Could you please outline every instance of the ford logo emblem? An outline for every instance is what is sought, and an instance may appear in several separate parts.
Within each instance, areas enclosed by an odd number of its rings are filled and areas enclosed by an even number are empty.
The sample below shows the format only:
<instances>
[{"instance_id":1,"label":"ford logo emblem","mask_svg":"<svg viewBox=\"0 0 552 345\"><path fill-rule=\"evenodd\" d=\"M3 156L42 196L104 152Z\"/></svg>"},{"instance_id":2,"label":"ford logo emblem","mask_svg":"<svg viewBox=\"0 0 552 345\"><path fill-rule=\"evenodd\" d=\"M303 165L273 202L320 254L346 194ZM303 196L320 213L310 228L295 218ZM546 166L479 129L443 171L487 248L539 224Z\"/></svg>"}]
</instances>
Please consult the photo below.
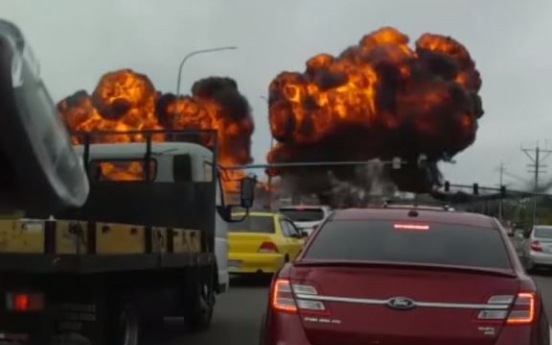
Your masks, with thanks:
<instances>
[{"instance_id":1,"label":"ford logo emblem","mask_svg":"<svg viewBox=\"0 0 552 345\"><path fill-rule=\"evenodd\" d=\"M387 301L387 305L389 308L403 310L411 309L415 307L416 307L416 303L412 300L408 298L404 297L395 297L393 298L392 298Z\"/></svg>"}]
</instances>

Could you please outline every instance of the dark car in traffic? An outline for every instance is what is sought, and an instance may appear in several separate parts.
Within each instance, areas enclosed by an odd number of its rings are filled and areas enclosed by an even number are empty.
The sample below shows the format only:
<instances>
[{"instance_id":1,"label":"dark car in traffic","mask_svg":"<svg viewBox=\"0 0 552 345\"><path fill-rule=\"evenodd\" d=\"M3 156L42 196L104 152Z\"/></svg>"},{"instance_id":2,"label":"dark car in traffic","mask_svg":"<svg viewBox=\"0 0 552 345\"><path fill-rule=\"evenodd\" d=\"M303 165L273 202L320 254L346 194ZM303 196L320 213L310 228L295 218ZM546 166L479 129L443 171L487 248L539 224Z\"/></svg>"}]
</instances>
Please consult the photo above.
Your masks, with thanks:
<instances>
[{"instance_id":1,"label":"dark car in traffic","mask_svg":"<svg viewBox=\"0 0 552 345\"><path fill-rule=\"evenodd\" d=\"M532 279L526 274L505 231L496 219L478 214L424 208L420 206L407 209L390 207L380 208L336 210L312 235L295 261L286 264L275 276L272 282L268 309L264 317L260 340L263 345L289 344L304 345L364 345L368 344L389 345L530 345L548 345L550 341L548 320L544 310L541 295Z\"/></svg>"}]
</instances>

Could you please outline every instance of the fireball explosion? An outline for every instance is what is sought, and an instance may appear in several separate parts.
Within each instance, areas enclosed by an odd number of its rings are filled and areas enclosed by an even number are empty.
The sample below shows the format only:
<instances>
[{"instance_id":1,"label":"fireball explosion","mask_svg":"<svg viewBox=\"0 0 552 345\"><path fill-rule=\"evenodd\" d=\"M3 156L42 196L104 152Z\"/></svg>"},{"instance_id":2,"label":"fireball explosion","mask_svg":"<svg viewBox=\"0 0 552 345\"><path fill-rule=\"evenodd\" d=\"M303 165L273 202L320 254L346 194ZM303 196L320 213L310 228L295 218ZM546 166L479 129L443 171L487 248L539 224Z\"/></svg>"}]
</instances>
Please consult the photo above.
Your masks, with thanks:
<instances>
[{"instance_id":1,"label":"fireball explosion","mask_svg":"<svg viewBox=\"0 0 552 345\"><path fill-rule=\"evenodd\" d=\"M474 62L464 46L452 38L433 34L424 34L416 41L413 49L409 47L409 37L390 26L365 35L356 46L349 47L337 57L327 54L320 54L308 59L305 72L282 72L269 85L269 117L271 132L277 143L268 154L267 160L274 163L328 161L365 161L376 158L387 160L399 157L408 163L398 170L385 167L385 176L401 190L424 193L441 182L441 175L437 167L437 162L449 160L474 142L479 120L484 113L480 96L481 79ZM331 179L355 183L355 166L312 168L270 168L268 174L294 177L294 188L306 193L317 193L321 195L335 189ZM427 157L427 166L419 167L417 163L421 153Z\"/></svg>"},{"instance_id":2,"label":"fireball explosion","mask_svg":"<svg viewBox=\"0 0 552 345\"><path fill-rule=\"evenodd\" d=\"M119 131L173 129L217 129L219 149L219 164L224 165L241 165L250 163L252 159L250 154L251 136L254 130L254 124L248 101L239 92L237 83L233 79L217 77L206 78L193 83L191 96L178 96L169 93L163 94L156 89L148 77L128 69L108 73L104 75L91 95L84 91L79 91L58 103L58 109L64 122L70 131ZM116 179L140 179L141 166L117 166L107 163L102 163L101 167L103 175ZM94 142L139 142L144 140L143 135L135 135L93 136ZM235 191L238 187L237 181L244 173L234 170L222 176L227 177L224 183L227 191ZM153 141L168 141L172 139L160 134L153 137ZM212 139L205 137L202 143L208 146L213 144ZM73 144L82 144L79 137L72 136Z\"/></svg>"}]
</instances>

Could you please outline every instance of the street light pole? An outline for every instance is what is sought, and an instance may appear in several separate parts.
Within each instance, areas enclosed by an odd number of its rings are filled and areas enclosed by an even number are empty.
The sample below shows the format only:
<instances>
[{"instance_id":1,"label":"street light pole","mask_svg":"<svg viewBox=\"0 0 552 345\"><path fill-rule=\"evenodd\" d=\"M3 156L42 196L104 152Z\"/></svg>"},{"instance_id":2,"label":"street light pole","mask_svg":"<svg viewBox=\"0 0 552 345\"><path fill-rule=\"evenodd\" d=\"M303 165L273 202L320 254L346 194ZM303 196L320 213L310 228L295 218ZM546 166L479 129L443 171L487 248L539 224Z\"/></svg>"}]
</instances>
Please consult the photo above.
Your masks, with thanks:
<instances>
[{"instance_id":1,"label":"street light pole","mask_svg":"<svg viewBox=\"0 0 552 345\"><path fill-rule=\"evenodd\" d=\"M190 58L195 55L201 54L221 51L226 50L234 50L238 48L234 46L228 46L226 47L222 47L206 49L199 50L188 53L181 61L179 68L177 83L176 94L178 96L180 95L180 91L182 74L182 70L184 65L187 61Z\"/></svg>"}]
</instances>

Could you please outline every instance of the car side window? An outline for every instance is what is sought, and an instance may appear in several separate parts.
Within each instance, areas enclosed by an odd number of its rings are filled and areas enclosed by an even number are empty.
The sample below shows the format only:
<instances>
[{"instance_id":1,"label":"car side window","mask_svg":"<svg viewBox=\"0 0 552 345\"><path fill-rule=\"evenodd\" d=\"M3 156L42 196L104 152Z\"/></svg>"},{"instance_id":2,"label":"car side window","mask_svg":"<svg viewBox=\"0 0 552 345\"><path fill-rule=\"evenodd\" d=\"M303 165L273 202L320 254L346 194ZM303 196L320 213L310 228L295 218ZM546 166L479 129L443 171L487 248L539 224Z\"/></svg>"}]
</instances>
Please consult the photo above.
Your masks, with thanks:
<instances>
[{"instance_id":1,"label":"car side window","mask_svg":"<svg viewBox=\"0 0 552 345\"><path fill-rule=\"evenodd\" d=\"M293 224L293 223L288 220L284 219L281 222L283 230L284 228L284 233L286 237L291 237L296 236L300 233L298 231Z\"/></svg>"},{"instance_id":2,"label":"car side window","mask_svg":"<svg viewBox=\"0 0 552 345\"><path fill-rule=\"evenodd\" d=\"M301 235L301 233L297 227L296 227L294 223L288 220L286 221L291 230L293 234L297 235Z\"/></svg>"},{"instance_id":3,"label":"car side window","mask_svg":"<svg viewBox=\"0 0 552 345\"><path fill-rule=\"evenodd\" d=\"M281 219L280 222L284 236L287 237L292 237L292 232L290 226L289 228L289 224L285 219Z\"/></svg>"}]
</instances>

